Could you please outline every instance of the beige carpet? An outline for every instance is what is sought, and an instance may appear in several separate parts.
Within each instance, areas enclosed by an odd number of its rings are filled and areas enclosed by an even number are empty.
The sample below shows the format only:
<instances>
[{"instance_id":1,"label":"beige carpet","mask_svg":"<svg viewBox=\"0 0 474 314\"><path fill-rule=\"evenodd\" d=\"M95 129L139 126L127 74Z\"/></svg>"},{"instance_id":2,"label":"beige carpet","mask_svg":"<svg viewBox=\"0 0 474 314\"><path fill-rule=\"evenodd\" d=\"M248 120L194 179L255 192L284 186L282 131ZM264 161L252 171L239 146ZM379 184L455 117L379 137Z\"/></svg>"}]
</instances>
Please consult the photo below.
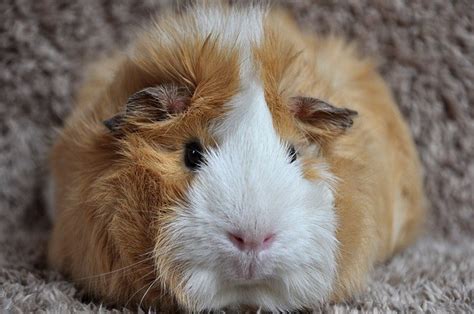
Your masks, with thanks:
<instances>
[{"instance_id":1,"label":"beige carpet","mask_svg":"<svg viewBox=\"0 0 474 314\"><path fill-rule=\"evenodd\" d=\"M320 32L335 31L359 42L362 51L379 59L381 71L390 84L414 134L426 172L426 188L432 206L426 234L416 245L375 270L366 291L348 303L322 306L327 312L356 310L375 312L407 312L418 311L443 312L473 312L474 302L474 61L474 1L418 0L328 1L295 0L283 2L294 12L304 29ZM73 91L77 84L84 64L116 46L120 46L133 36L133 29L142 21L171 1L99 1L1 0L0 5L0 312L28 312L44 310L58 312L77 310L105 310L98 304L81 298L81 292L57 273L48 270L45 264L45 250L50 227L45 217L40 193L43 188L45 160L53 128L59 126L71 108Z\"/></svg>"}]
</instances>

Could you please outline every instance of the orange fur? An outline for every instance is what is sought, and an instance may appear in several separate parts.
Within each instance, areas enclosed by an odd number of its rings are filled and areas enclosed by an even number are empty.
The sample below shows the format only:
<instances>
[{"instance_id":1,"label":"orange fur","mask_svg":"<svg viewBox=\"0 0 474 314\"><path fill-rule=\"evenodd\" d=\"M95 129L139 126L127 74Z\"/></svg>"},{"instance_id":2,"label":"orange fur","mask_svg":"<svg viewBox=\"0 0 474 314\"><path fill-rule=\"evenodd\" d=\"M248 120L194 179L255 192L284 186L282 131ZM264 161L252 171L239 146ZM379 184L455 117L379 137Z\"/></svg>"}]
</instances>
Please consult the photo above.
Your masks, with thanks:
<instances>
[{"instance_id":1,"label":"orange fur","mask_svg":"<svg viewBox=\"0 0 474 314\"><path fill-rule=\"evenodd\" d=\"M239 89L238 51L233 47L218 46L218 36L201 37L196 34L194 42L182 42L177 34L171 44L160 41L151 30L137 40L135 57L117 56L107 62L100 62L79 93L77 107L67 122L52 151L51 168L56 184L56 205L58 213L50 244L49 258L51 265L67 274L93 296L112 303L141 303L148 306L158 303L163 311L193 304L182 291L181 265L172 264L165 256L170 248L166 233L166 225L174 219L178 205L185 201L185 194L193 176L182 164L183 145L192 137L200 138L206 146L216 145L208 130L210 123L226 112L223 106ZM266 97L277 130L282 138L295 143L302 153L304 172L308 180L316 180L324 175L314 170L313 165L324 159L338 179L335 186L338 223L337 239L340 243L336 286L333 295L334 299L342 299L358 291L371 267L410 243L418 231L425 207L420 177L420 167L413 142L388 89L369 61L359 58L352 47L335 38L315 38L302 34L286 15L274 11L265 21L265 40L260 46L254 47L254 55L259 64ZM177 84L190 92L192 109L159 124L140 123L137 132L126 133L124 137L116 138L109 134L101 122L121 111L129 96L140 89L166 83ZM342 135L320 127L316 129L299 121L292 115L288 102L295 94L322 98L337 106L356 110L359 114L353 127ZM169 16L158 25L173 35L173 19L193 25L188 16ZM316 142L322 146L316 154L309 152L309 147Z\"/></svg>"}]
</instances>

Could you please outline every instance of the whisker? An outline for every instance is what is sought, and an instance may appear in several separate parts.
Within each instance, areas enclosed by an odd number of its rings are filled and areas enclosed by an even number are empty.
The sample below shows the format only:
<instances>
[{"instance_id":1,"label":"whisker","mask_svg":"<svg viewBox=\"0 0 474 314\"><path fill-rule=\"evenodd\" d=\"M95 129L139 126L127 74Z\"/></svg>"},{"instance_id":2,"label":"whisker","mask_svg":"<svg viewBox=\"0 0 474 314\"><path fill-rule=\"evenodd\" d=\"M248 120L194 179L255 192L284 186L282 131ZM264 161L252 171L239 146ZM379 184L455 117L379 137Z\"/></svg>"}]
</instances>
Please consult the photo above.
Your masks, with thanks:
<instances>
[{"instance_id":1,"label":"whisker","mask_svg":"<svg viewBox=\"0 0 474 314\"><path fill-rule=\"evenodd\" d=\"M109 275L122 271L126 271L126 270L145 262L150 260L153 259L153 256L151 256L144 259L127 266L108 272L103 273L95 275L88 276L77 279L78 280L80 281L85 280L97 278Z\"/></svg>"},{"instance_id":2,"label":"whisker","mask_svg":"<svg viewBox=\"0 0 474 314\"><path fill-rule=\"evenodd\" d=\"M145 284L145 285L134 293L132 295L127 301L125 304L125 307L127 307L129 303L137 293L141 291L146 287L147 287L147 284ZM151 274L156 270L154 268L153 270L149 272L140 278L135 281L138 281Z\"/></svg>"},{"instance_id":3,"label":"whisker","mask_svg":"<svg viewBox=\"0 0 474 314\"><path fill-rule=\"evenodd\" d=\"M141 305L147 294L154 285L158 282L158 278L156 278L150 285L141 299L139 304L139 308L141 308Z\"/></svg>"},{"instance_id":4,"label":"whisker","mask_svg":"<svg viewBox=\"0 0 474 314\"><path fill-rule=\"evenodd\" d=\"M150 255L154 254L154 249L153 249L149 251L139 255L139 256L143 256Z\"/></svg>"}]
</instances>

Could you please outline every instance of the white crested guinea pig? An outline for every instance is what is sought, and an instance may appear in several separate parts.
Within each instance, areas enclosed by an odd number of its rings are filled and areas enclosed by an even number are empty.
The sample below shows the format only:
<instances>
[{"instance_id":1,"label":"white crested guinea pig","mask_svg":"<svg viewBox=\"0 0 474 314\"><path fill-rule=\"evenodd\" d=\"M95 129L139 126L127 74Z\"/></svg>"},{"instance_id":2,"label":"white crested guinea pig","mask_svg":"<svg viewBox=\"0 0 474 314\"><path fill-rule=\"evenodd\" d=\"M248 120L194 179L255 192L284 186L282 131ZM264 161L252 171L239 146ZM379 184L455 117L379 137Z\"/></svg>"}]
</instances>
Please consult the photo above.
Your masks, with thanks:
<instances>
[{"instance_id":1,"label":"white crested guinea pig","mask_svg":"<svg viewBox=\"0 0 474 314\"><path fill-rule=\"evenodd\" d=\"M411 242L422 225L425 208L420 165L410 133L387 87L370 61L358 56L353 47L334 37L319 37L303 34L285 13L258 6L236 7L219 4L191 6L185 13L163 15L141 35L124 54L117 54L94 65L78 95L77 105L55 143L51 156L51 184L54 225L49 251L50 264L73 280L91 296L107 303L153 307L165 311L198 311L249 306L271 311L310 309L325 301L344 300L360 290L371 268Z\"/></svg>"}]
</instances>

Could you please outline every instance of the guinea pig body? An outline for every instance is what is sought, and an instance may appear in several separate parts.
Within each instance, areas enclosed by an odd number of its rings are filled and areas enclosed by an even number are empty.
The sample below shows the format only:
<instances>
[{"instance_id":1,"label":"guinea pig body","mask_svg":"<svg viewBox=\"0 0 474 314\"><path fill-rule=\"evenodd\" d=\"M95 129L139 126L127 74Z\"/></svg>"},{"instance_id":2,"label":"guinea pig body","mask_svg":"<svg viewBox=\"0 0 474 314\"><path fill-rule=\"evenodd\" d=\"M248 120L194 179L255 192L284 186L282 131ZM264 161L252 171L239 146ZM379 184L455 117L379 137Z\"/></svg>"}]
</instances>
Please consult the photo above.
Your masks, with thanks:
<instances>
[{"instance_id":1,"label":"guinea pig body","mask_svg":"<svg viewBox=\"0 0 474 314\"><path fill-rule=\"evenodd\" d=\"M80 91L77 104L52 150L51 167L56 217L49 252L50 264L70 277L94 297L113 303L152 306L164 310L180 309L197 311L249 305L268 310L291 310L316 307L321 301L343 299L359 291L370 268L411 242L419 229L425 209L419 164L413 142L388 89L369 61L358 57L353 48L337 38L304 35L284 13L257 7L239 8L214 5L194 7L186 13L161 18L136 41L127 55L117 55L96 65Z\"/></svg>"}]
</instances>

